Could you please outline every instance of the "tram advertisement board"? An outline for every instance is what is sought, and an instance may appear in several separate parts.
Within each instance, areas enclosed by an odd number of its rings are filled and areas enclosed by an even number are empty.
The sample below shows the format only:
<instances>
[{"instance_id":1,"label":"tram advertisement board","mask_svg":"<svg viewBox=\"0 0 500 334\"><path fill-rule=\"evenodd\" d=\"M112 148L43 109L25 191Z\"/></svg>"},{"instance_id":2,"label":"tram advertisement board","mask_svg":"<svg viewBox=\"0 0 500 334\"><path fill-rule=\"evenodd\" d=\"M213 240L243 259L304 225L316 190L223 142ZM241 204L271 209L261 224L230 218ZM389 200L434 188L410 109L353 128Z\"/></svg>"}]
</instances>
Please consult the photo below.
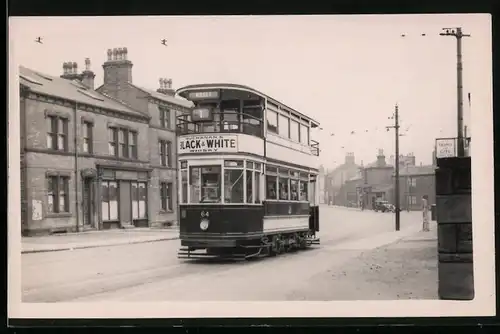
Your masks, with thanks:
<instances>
[{"instance_id":1,"label":"tram advertisement board","mask_svg":"<svg viewBox=\"0 0 500 334\"><path fill-rule=\"evenodd\" d=\"M203 136L199 135L197 136L185 136L178 138L178 154L193 153L208 153L212 152L225 153L238 152L238 137L235 135L209 135Z\"/></svg>"}]
</instances>

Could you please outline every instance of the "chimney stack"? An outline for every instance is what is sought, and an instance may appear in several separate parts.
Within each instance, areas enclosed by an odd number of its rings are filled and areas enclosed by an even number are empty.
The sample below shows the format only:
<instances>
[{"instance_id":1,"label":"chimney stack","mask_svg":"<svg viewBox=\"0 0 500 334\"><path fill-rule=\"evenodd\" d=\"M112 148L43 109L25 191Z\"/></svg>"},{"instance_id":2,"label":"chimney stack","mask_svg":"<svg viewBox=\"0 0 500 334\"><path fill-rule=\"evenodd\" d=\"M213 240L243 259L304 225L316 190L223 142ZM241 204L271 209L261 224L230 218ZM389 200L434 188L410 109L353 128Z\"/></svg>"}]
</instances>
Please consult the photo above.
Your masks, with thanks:
<instances>
[{"instance_id":1,"label":"chimney stack","mask_svg":"<svg viewBox=\"0 0 500 334\"><path fill-rule=\"evenodd\" d=\"M79 76L77 72L77 67L78 67L76 62L64 62L63 65L63 73L60 77L65 79L72 80L79 79Z\"/></svg>"},{"instance_id":2,"label":"chimney stack","mask_svg":"<svg viewBox=\"0 0 500 334\"><path fill-rule=\"evenodd\" d=\"M172 79L162 78L160 78L159 80L160 88L156 90L158 92L166 95L173 96L175 95L175 91L172 87Z\"/></svg>"},{"instance_id":3,"label":"chimney stack","mask_svg":"<svg viewBox=\"0 0 500 334\"><path fill-rule=\"evenodd\" d=\"M345 164L348 165L353 165L355 164L355 160L354 153L352 152L347 152L345 158Z\"/></svg>"},{"instance_id":4,"label":"chimney stack","mask_svg":"<svg viewBox=\"0 0 500 334\"><path fill-rule=\"evenodd\" d=\"M116 98L120 98L120 94L123 94L124 90L129 83L132 83L132 70L133 64L128 58L128 49L125 47L121 48L107 49L107 61L102 65L104 72L104 80L103 88L104 92Z\"/></svg>"},{"instance_id":5,"label":"chimney stack","mask_svg":"<svg viewBox=\"0 0 500 334\"><path fill-rule=\"evenodd\" d=\"M386 165L385 156L383 152L383 149L379 149L378 151L377 160L377 166L380 167L385 167Z\"/></svg>"},{"instance_id":6,"label":"chimney stack","mask_svg":"<svg viewBox=\"0 0 500 334\"><path fill-rule=\"evenodd\" d=\"M84 85L89 89L94 90L94 81L95 75L93 71L91 71L91 63L89 58L85 58L85 71L82 72L81 76L81 80Z\"/></svg>"}]
</instances>

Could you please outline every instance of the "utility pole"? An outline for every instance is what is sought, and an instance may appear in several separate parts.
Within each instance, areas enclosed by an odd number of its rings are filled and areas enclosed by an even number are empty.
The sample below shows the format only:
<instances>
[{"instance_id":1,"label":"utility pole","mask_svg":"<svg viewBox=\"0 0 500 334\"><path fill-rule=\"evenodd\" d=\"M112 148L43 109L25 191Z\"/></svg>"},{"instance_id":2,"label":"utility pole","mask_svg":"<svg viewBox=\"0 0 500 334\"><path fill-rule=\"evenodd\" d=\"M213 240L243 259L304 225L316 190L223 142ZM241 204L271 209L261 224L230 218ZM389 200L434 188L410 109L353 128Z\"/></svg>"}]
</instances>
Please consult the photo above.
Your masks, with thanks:
<instances>
[{"instance_id":1,"label":"utility pole","mask_svg":"<svg viewBox=\"0 0 500 334\"><path fill-rule=\"evenodd\" d=\"M456 38L457 44L457 153L458 157L463 157L465 153L463 120L463 79L462 74L463 70L462 59L462 37L470 37L470 34L463 34L461 26L456 28L442 28L443 32L439 36L452 36Z\"/></svg>"},{"instance_id":2,"label":"utility pole","mask_svg":"<svg viewBox=\"0 0 500 334\"><path fill-rule=\"evenodd\" d=\"M400 127L399 122L399 113L398 106L396 103L395 107L395 111L393 117L389 117L389 119L394 119L394 125L386 127L388 131L392 128L396 129L395 130L395 226L396 232L400 230L400 191L399 168L399 135L400 137L399 130Z\"/></svg>"}]
</instances>

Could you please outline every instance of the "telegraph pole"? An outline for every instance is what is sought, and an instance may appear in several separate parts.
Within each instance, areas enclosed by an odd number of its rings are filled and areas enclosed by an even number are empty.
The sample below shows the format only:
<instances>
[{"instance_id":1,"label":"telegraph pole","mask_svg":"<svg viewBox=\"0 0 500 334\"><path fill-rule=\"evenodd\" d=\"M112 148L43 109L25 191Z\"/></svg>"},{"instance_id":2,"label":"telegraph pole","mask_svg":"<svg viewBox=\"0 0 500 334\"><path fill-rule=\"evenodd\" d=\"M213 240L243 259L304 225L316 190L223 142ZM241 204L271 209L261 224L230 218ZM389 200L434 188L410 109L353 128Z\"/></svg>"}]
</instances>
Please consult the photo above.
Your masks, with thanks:
<instances>
[{"instance_id":1,"label":"telegraph pole","mask_svg":"<svg viewBox=\"0 0 500 334\"><path fill-rule=\"evenodd\" d=\"M394 119L394 126L386 126L387 130L394 128L395 130L395 226L396 232L400 230L400 191L399 168L399 135L400 137L399 130L400 127L399 122L399 113L398 106L396 103L395 108L394 116L388 119Z\"/></svg>"},{"instance_id":2,"label":"telegraph pole","mask_svg":"<svg viewBox=\"0 0 500 334\"><path fill-rule=\"evenodd\" d=\"M470 34L463 34L461 26L456 28L442 28L443 32L439 36L452 36L456 38L457 44L457 153L458 157L463 157L465 149L464 141L463 114L463 79L462 74L463 70L462 57L462 37L470 37Z\"/></svg>"}]
</instances>

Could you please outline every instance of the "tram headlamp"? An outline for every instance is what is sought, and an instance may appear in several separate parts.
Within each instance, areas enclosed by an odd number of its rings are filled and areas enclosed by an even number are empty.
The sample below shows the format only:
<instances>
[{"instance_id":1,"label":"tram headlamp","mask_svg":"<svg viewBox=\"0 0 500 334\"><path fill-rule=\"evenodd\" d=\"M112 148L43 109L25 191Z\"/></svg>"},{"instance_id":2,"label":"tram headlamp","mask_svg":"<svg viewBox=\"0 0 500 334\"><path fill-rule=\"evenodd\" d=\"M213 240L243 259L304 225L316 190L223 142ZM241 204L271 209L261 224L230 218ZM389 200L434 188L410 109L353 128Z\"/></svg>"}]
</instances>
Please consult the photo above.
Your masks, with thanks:
<instances>
[{"instance_id":1,"label":"tram headlamp","mask_svg":"<svg viewBox=\"0 0 500 334\"><path fill-rule=\"evenodd\" d=\"M209 220L204 218L205 219L201 219L200 224L200 229L204 231L206 231L208 229L209 225Z\"/></svg>"}]
</instances>

